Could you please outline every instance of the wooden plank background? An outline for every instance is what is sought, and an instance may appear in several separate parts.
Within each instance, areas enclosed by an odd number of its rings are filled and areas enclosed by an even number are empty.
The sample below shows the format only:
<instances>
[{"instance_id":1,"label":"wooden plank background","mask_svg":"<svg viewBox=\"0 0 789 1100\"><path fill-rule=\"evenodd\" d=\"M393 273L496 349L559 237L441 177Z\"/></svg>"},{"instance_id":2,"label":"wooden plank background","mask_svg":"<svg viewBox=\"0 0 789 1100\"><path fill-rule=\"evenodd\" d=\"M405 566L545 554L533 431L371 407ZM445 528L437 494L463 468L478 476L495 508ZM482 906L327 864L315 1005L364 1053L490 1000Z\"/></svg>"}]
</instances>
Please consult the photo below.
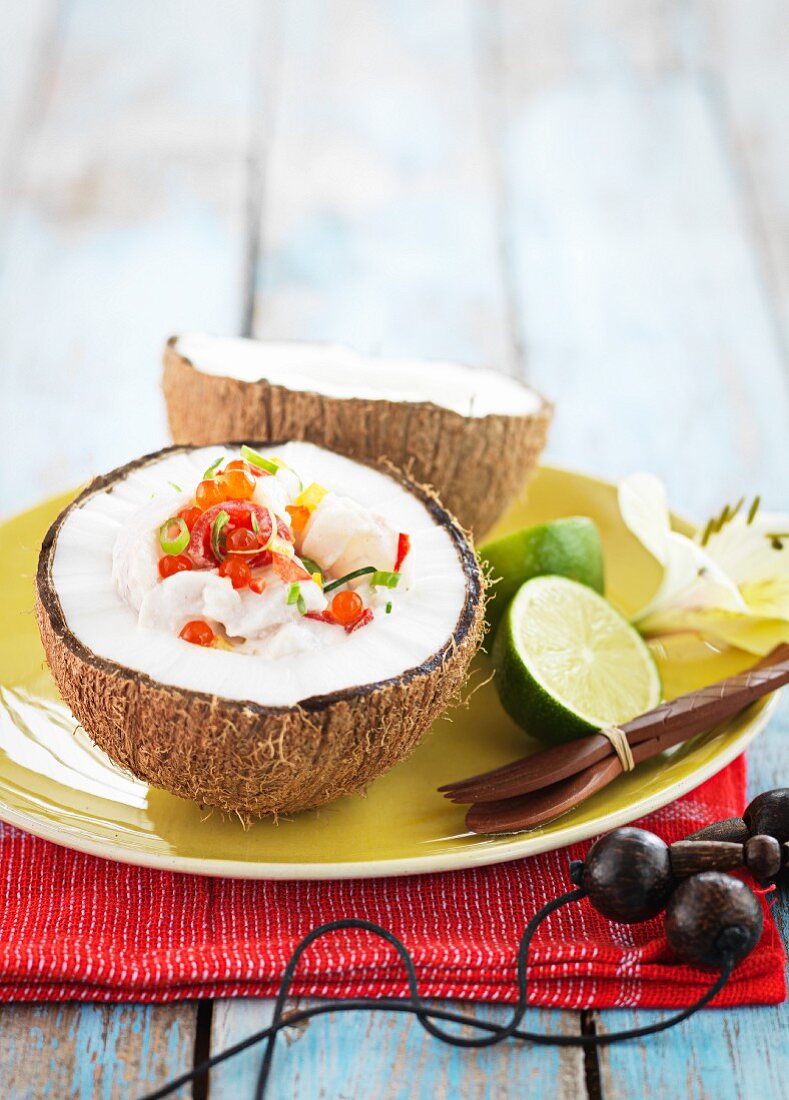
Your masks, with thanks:
<instances>
[{"instance_id":1,"label":"wooden plank background","mask_svg":"<svg viewBox=\"0 0 789 1100\"><path fill-rule=\"evenodd\" d=\"M159 387L159 350L169 332L187 329L350 340L362 349L487 362L534 382L558 403L549 459L614 478L639 467L664 475L676 505L699 518L746 490L786 509L789 313L789 22L784 0L400 0L134 0L4 0L0 58L0 514L7 514L166 441ZM470 1055L442 1048L405 1019L326 1017L298 1030L278 1049L275 1097L404 1096L776 1097L785 1094L787 1013L773 1008L704 1014L661 1040L613 1048L586 1060L578 1052L515 1049ZM239 1039L271 1012L266 1002L215 1002L212 1021L193 1006L16 1006L0 1009L0 1077L6 1097L131 1097L190 1064L196 1053ZM788 781L787 706L750 755L753 791ZM636 1013L533 1013L532 1025L567 1031L627 1027ZM257 1059L249 1055L213 1075L210 1096L249 1095Z\"/></svg>"}]
</instances>

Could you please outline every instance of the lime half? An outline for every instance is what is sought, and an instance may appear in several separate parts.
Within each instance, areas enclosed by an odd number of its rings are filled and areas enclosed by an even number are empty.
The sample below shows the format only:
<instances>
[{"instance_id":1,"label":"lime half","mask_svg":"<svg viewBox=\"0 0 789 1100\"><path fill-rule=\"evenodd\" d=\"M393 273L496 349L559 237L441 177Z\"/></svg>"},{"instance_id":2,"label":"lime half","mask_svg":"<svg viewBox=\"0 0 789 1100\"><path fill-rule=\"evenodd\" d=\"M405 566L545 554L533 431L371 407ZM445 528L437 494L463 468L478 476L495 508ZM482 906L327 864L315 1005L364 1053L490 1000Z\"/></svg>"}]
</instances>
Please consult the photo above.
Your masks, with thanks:
<instances>
[{"instance_id":1,"label":"lime half","mask_svg":"<svg viewBox=\"0 0 789 1100\"><path fill-rule=\"evenodd\" d=\"M522 584L535 577L548 574L568 577L587 585L599 592L603 593L603 553L599 531L591 519L584 517L570 517L524 529L499 539L485 543L479 549L480 559L489 566L491 578L496 582L491 586L486 615L492 629L497 627L504 615L510 602Z\"/></svg>"},{"instance_id":2,"label":"lime half","mask_svg":"<svg viewBox=\"0 0 789 1100\"><path fill-rule=\"evenodd\" d=\"M585 585L556 575L535 578L522 586L509 607L494 644L495 682L504 708L523 729L540 740L551 743L566 741L610 725L619 725L658 705L662 688L655 663L642 637L604 598Z\"/></svg>"}]
</instances>

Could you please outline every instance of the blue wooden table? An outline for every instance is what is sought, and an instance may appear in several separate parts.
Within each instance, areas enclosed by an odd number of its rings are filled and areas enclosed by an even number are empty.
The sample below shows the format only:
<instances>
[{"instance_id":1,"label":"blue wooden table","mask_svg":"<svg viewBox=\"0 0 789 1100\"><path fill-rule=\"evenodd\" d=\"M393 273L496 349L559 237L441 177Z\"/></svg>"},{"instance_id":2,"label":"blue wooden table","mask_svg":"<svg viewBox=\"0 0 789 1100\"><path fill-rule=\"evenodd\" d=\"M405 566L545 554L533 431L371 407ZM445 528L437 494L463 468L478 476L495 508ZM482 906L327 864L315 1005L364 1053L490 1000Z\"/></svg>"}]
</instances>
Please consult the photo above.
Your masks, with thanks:
<instances>
[{"instance_id":1,"label":"blue wooden table","mask_svg":"<svg viewBox=\"0 0 789 1100\"><path fill-rule=\"evenodd\" d=\"M558 402L550 459L613 478L643 467L664 476L675 507L699 518L744 493L761 491L772 506L787 508L789 281L789 23L784 0L399 0L3 0L0 44L0 509L4 515L166 441L159 381L159 352L167 334L185 329L346 340L363 349L485 362L526 378ZM787 1011L780 1007L705 1014L662 1038L592 1054L523 1048L466 1054L436 1045L409 1020L349 1016L319 1019L291 1032L277 1053L275 1097L422 1097L762 1098L786 1096ZM269 1002L216 1002L199 1006L7 1006L0 1009L0 1078L3 1097L132 1097L250 1031L272 1011ZM752 790L789 782L789 708L750 752ZM653 1014L534 1012L529 1024L565 1033L624 1026ZM257 1060L247 1055L212 1076L210 1097L249 1096Z\"/></svg>"}]
</instances>

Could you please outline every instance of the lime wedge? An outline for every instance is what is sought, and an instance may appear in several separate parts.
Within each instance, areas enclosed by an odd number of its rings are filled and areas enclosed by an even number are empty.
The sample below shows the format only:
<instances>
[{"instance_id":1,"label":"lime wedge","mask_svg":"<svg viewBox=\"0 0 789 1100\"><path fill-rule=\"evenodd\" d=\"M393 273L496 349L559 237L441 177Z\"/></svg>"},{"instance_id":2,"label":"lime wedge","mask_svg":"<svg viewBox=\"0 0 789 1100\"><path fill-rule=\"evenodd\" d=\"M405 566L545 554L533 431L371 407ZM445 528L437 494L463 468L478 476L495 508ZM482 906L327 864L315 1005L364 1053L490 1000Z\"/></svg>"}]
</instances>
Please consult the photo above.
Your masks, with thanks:
<instances>
[{"instance_id":1,"label":"lime wedge","mask_svg":"<svg viewBox=\"0 0 789 1100\"><path fill-rule=\"evenodd\" d=\"M622 724L659 704L661 692L660 677L650 651L637 631L601 596L587 586L559 576L537 577L522 586L510 606L495 639L493 658L496 669L495 683L503 706L517 724L537 739L550 743L568 741L603 727Z\"/></svg>"},{"instance_id":2,"label":"lime wedge","mask_svg":"<svg viewBox=\"0 0 789 1100\"><path fill-rule=\"evenodd\" d=\"M505 537L483 544L479 549L480 559L489 566L492 583L486 614L491 629L495 629L503 617L511 600L522 584L535 577L550 574L568 577L589 586L598 592L603 593L603 551L598 529L592 520L584 517L571 517L524 529Z\"/></svg>"}]
</instances>

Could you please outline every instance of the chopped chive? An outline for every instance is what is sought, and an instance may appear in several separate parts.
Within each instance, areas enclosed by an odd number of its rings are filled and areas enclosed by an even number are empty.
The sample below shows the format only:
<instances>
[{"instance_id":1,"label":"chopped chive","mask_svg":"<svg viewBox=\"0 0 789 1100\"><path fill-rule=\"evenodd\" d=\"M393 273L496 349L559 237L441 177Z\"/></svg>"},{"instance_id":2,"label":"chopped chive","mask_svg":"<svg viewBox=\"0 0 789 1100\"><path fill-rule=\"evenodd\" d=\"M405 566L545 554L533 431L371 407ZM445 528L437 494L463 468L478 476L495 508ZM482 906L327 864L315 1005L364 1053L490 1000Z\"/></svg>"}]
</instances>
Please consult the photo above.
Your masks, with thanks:
<instances>
[{"instance_id":1,"label":"chopped chive","mask_svg":"<svg viewBox=\"0 0 789 1100\"><path fill-rule=\"evenodd\" d=\"M252 529L255 534L259 533L259 522L256 514L253 512L251 516Z\"/></svg>"},{"instance_id":2,"label":"chopped chive","mask_svg":"<svg viewBox=\"0 0 789 1100\"><path fill-rule=\"evenodd\" d=\"M221 532L229 521L230 517L226 511L222 510L216 517L213 524L211 534L211 544L214 555L218 561L224 560L225 555L220 543Z\"/></svg>"},{"instance_id":3,"label":"chopped chive","mask_svg":"<svg viewBox=\"0 0 789 1100\"><path fill-rule=\"evenodd\" d=\"M758 494L754 499L749 510L747 517L747 524L751 525L756 516L758 510L761 502L761 498Z\"/></svg>"},{"instance_id":4,"label":"chopped chive","mask_svg":"<svg viewBox=\"0 0 789 1100\"><path fill-rule=\"evenodd\" d=\"M176 483L172 481L168 481L168 483L175 491L179 493L183 492L183 488Z\"/></svg>"},{"instance_id":5,"label":"chopped chive","mask_svg":"<svg viewBox=\"0 0 789 1100\"><path fill-rule=\"evenodd\" d=\"M297 608L299 612L302 616L306 614L307 608L306 602L303 596L300 593L296 602Z\"/></svg>"},{"instance_id":6,"label":"chopped chive","mask_svg":"<svg viewBox=\"0 0 789 1100\"><path fill-rule=\"evenodd\" d=\"M242 457L252 464L275 476L281 465L276 461L267 459L245 444L241 448L241 453Z\"/></svg>"},{"instance_id":7,"label":"chopped chive","mask_svg":"<svg viewBox=\"0 0 789 1100\"><path fill-rule=\"evenodd\" d=\"M370 578L370 584L375 587L384 587L392 589L397 587L400 579L400 573L388 571L375 571Z\"/></svg>"},{"instance_id":8,"label":"chopped chive","mask_svg":"<svg viewBox=\"0 0 789 1100\"><path fill-rule=\"evenodd\" d=\"M393 608L393 604L390 600L386 605L385 610L386 614L391 614Z\"/></svg>"},{"instance_id":9,"label":"chopped chive","mask_svg":"<svg viewBox=\"0 0 789 1100\"><path fill-rule=\"evenodd\" d=\"M311 574L319 573L323 577L323 570L314 560L308 557L302 557L302 563L307 571Z\"/></svg>"},{"instance_id":10,"label":"chopped chive","mask_svg":"<svg viewBox=\"0 0 789 1100\"><path fill-rule=\"evenodd\" d=\"M203 475L202 480L213 480L215 472L222 463L224 458L219 457L207 468Z\"/></svg>"},{"instance_id":11,"label":"chopped chive","mask_svg":"<svg viewBox=\"0 0 789 1100\"><path fill-rule=\"evenodd\" d=\"M292 605L297 604L299 599L301 598L300 587L299 583L290 584L286 600L287 605Z\"/></svg>"},{"instance_id":12,"label":"chopped chive","mask_svg":"<svg viewBox=\"0 0 789 1100\"><path fill-rule=\"evenodd\" d=\"M190 533L184 520L180 517L171 517L160 527L159 540L162 551L166 554L177 555L183 552L189 544L190 538Z\"/></svg>"},{"instance_id":13,"label":"chopped chive","mask_svg":"<svg viewBox=\"0 0 789 1100\"><path fill-rule=\"evenodd\" d=\"M376 573L375 566L368 566L353 571L325 586L323 591L326 593L333 590L350 581L359 577Z\"/></svg>"}]
</instances>

